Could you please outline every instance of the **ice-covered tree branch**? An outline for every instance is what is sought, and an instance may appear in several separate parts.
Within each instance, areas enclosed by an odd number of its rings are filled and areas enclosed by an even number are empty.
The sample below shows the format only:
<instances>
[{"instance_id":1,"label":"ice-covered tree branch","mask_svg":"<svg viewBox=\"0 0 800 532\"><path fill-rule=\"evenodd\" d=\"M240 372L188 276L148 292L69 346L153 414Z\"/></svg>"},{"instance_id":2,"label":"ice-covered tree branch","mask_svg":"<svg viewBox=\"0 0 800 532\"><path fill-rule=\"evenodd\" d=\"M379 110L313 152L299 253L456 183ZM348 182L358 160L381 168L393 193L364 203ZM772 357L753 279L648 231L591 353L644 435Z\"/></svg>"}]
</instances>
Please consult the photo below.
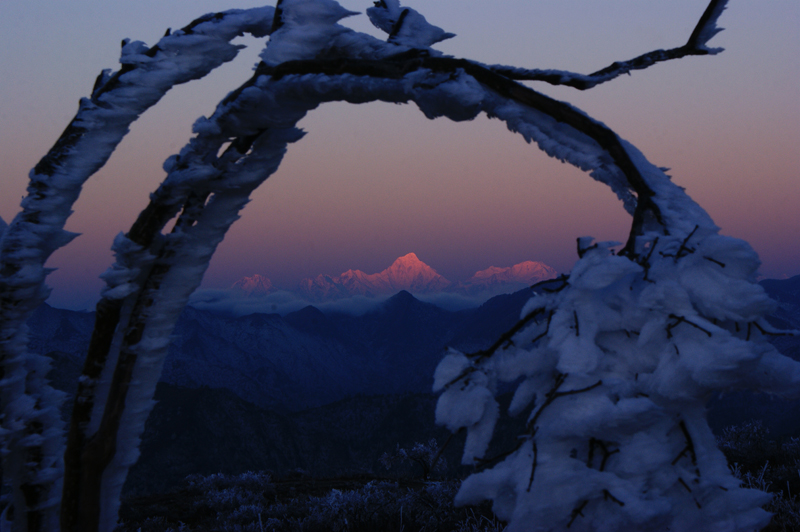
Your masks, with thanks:
<instances>
[{"instance_id":1,"label":"ice-covered tree branch","mask_svg":"<svg viewBox=\"0 0 800 532\"><path fill-rule=\"evenodd\" d=\"M16 520L29 530L51 530L55 528L53 508L57 507L62 446L57 396L43 380L47 370L47 361L27 352L25 323L34 310L49 294L43 282L48 272L43 264L54 251L75 237L63 229L84 182L106 162L135 119L155 103L174 85L202 77L214 68L236 56L239 47L228 42L245 31L265 36L273 11L271 7L247 11L237 10L198 19L184 29L166 36L150 49L140 42L124 42L121 59L123 67L113 74L105 70L97 79L91 98L81 99L78 113L49 152L31 172L27 196L23 199L21 212L11 221L0 242L0 366L3 378L2 390L4 469L15 485L14 503L17 508L32 508L30 512L18 511Z\"/></svg>"},{"instance_id":2,"label":"ice-covered tree branch","mask_svg":"<svg viewBox=\"0 0 800 532\"><path fill-rule=\"evenodd\" d=\"M658 168L608 128L577 109L517 83L521 71L492 68L468 60L446 57L429 46L451 36L396 0L382 0L366 11L373 23L389 35L385 42L337 24L351 13L332 0L281 0L276 7L205 16L148 49L140 43L125 43L121 72L101 76L92 95L49 155L34 170L24 210L4 232L0 260L4 360L3 405L7 412L18 413L7 447L38 450L43 440L56 443L37 455L29 472L12 471L20 494L43 485L48 491L59 482L59 426L36 418L37 409L56 412L31 358L24 350L24 321L44 296L44 259L68 238L62 227L83 181L105 161L133 119L175 83L194 78L236 53L227 39L243 31L272 35L253 77L228 95L209 118L198 119L190 144L164 164L167 176L129 231L114 240L116 262L103 276L107 285L97 309L96 324L73 412L65 455L62 530L109 530L114 527L122 482L137 456L138 443L177 317L201 279L216 248L254 190L277 169L288 144L302 138L296 123L319 105L332 101L414 103L428 117L467 121L484 112L556 158L576 166L610 187L633 218L622 252L614 253L615 245L579 238L579 259L571 273L528 303L521 322L488 349L469 357L451 350L436 371L437 420L454 431L467 429L464 463L480 463L492 436L500 408L494 397L498 381L517 387L510 412L528 415L522 443L465 481L458 499L465 502L493 499L496 513L510 522L509 531L526 530L532 521L555 530L575 525L589 529L696 530L725 521L731 530L747 530L764 523L763 494L742 489L730 474L705 420L705 401L715 390L747 387L788 396L798 391L800 364L781 356L763 340L763 319L773 304L755 281L758 258L746 243L720 235L711 218ZM671 58L719 52L705 47L727 2L712 0L682 52L654 52L586 77L592 84ZM19 508L34 508L34 529L46 529L44 506L29 506L22 496ZM173 231L165 233L166 224L177 216ZM598 448L603 454L598 468L593 459Z\"/></svg>"},{"instance_id":3,"label":"ice-covered tree branch","mask_svg":"<svg viewBox=\"0 0 800 532\"><path fill-rule=\"evenodd\" d=\"M498 65L487 66L489 69L510 79L521 81L541 81L554 85L563 85L582 90L586 90L636 70L643 70L657 63L692 56L720 54L723 48L710 48L706 45L710 39L722 30L716 24L727 4L727 0L713 0L707 7L687 42L681 46L665 50L655 50L626 61L616 62L591 74L582 74L559 70L545 69L528 69Z\"/></svg>"},{"instance_id":4,"label":"ice-covered tree branch","mask_svg":"<svg viewBox=\"0 0 800 532\"><path fill-rule=\"evenodd\" d=\"M702 219L708 225L713 225L705 214L693 206L691 215L666 218L662 215L662 201L674 201L670 196L682 194L673 187L658 197L651 173L664 174L651 165L642 167L634 163L628 147L613 131L568 104L553 99L470 61L429 55L421 52L406 53L380 60L343 58L332 60L313 59L288 61L273 67L262 63L255 75L263 75L276 82L286 77L310 75L333 77L355 76L389 81L419 78L418 82L404 99L413 99L429 117L443 114L457 120L470 119L480 111L504 119L492 109L494 98L520 106L528 112L540 113L559 125L562 142L549 138L549 134L530 124L520 124L522 133L528 141L537 141L542 149L553 156L587 170L597 179L611 186L633 215L633 225L623 252L633 254L635 239L655 223L666 234L684 229L686 219ZM450 108L444 107L435 111L426 107L427 96L422 93L446 92L448 84L464 83L465 76L474 80L472 89L483 91L494 96L458 107L455 100ZM509 121L509 128L515 128L518 117ZM414 91L421 92L419 99L414 99Z\"/></svg>"}]
</instances>

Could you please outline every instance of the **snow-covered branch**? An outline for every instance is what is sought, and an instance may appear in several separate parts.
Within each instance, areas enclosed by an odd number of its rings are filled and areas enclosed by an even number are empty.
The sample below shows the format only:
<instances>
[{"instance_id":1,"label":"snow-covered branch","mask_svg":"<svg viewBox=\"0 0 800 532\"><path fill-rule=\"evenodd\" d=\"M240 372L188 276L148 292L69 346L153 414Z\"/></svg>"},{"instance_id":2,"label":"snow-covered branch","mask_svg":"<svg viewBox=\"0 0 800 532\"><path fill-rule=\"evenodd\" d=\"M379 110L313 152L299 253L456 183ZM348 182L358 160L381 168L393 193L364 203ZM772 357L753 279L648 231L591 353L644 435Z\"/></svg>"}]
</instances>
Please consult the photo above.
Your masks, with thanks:
<instances>
[{"instance_id":1,"label":"snow-covered branch","mask_svg":"<svg viewBox=\"0 0 800 532\"><path fill-rule=\"evenodd\" d=\"M626 61L616 62L591 74L582 74L559 70L547 69L529 69L500 65L490 65L489 69L510 79L521 81L541 81L554 85L563 85L582 90L586 90L636 70L643 70L657 63L689 56L712 55L722 52L723 48L710 48L706 45L710 39L722 30L716 24L727 4L728 0L711 0L687 42L682 46L665 50L655 50Z\"/></svg>"},{"instance_id":2,"label":"snow-covered branch","mask_svg":"<svg viewBox=\"0 0 800 532\"><path fill-rule=\"evenodd\" d=\"M533 140L548 154L588 171L596 179L610 186L633 216L632 228L624 250L626 254L634 253L635 238L647 231L688 233L694 225L687 220L694 220L706 227L715 227L710 218L677 187L666 186L663 172L645 160L640 153L604 125L568 104L553 99L468 60L431 56L423 51L390 56L381 60L339 58L289 61L273 67L262 63L256 74L265 76L273 82L296 76L323 76L344 83L350 75L363 79L365 85L342 88L336 97L347 101L359 102L369 98L363 93L378 80L389 82L407 80L411 85L394 89L404 94L387 98L376 93L375 98L388 101L414 101L429 118L443 115L455 120L469 120L482 111L507 122L510 129L520 132L529 142ZM323 101L336 98L320 94L319 98Z\"/></svg>"},{"instance_id":3,"label":"snow-covered branch","mask_svg":"<svg viewBox=\"0 0 800 532\"><path fill-rule=\"evenodd\" d=\"M270 104L250 82L224 99L213 116L195 123L196 136L182 151L164 164L168 174L127 234L118 236L114 246L118 261L104 275L107 285L99 302L94 335L91 342L72 417L68 446L63 515L88 530L111 529L116 521L119 494L129 467L137 460L138 446L175 322L192 292L198 287L215 249L248 200L250 193L277 169L287 144L303 137L294 127L310 107L302 102ZM168 235L160 232L180 210L175 226Z\"/></svg>"},{"instance_id":4,"label":"snow-covered branch","mask_svg":"<svg viewBox=\"0 0 800 532\"><path fill-rule=\"evenodd\" d=\"M277 169L288 144L303 137L295 124L325 101L414 103L429 118L444 116L456 121L472 120L481 112L498 119L551 156L574 165L610 187L633 218L625 247L578 238L579 259L569 276L553 281L523 309L523 319L488 349L468 356L451 350L436 370L434 388L441 393L436 420L453 431L467 430L463 461L484 467L465 481L458 497L463 503L492 499L496 513L510 522L508 530L528 530L532 521L553 530L571 527L598 530L698 530L722 524L731 530L749 530L764 523L763 493L743 489L729 471L705 420L705 402L717 389L752 388L789 397L800 389L800 365L776 352L764 339L771 331L764 320L774 306L755 280L759 258L745 242L723 236L704 210L629 143L583 112L516 82L542 72L490 66L444 56L429 46L451 36L396 0L382 0L367 11L373 23L389 35L386 43L337 24L350 13L333 0L279 0L277 7L207 15L148 48L141 43L125 43L121 71L99 77L94 91L50 153L34 169L23 211L2 234L0 266L4 431L11 454L18 494L39 495L32 529L52 528L49 497L60 473L56 400L42 380L47 367L25 351L24 322L44 296L44 260L71 237L62 228L84 180L104 163L133 120L173 85L198 77L237 53L228 40L243 31L272 36L253 77L225 98L211 117L197 120L194 139L163 165L168 175L129 231L115 239L116 262L103 276L106 283L73 412L65 460L62 524L63 530L111 530L115 524L120 490L137 449L175 321L202 278L214 251L256 187ZM727 1L712 0L686 46L653 52L586 76L550 72L542 80L589 86L667 59L719 52L706 46ZM500 412L495 394L499 381L517 387L509 412L528 416L517 447L495 458L483 460ZM38 459L22 462L19 453L33 450ZM163 229L177 216L172 232Z\"/></svg>"},{"instance_id":5,"label":"snow-covered branch","mask_svg":"<svg viewBox=\"0 0 800 532\"><path fill-rule=\"evenodd\" d=\"M27 195L22 201L22 210L7 227L0 242L0 365L3 377L0 405L3 411L2 434L5 473L15 484L14 501L17 508L31 508L30 512L20 510L15 515L19 526L34 530L52 530L56 528L56 517L53 509L57 507L62 446L57 396L45 382L47 361L27 352L25 323L34 310L50 294L44 283L48 271L44 265L49 256L76 236L63 229L84 182L104 164L128 130L129 125L174 85L202 77L217 66L234 58L240 47L228 42L245 31L263 35L267 34L273 11L271 7L248 10L235 10L198 19L183 30L167 35L150 49L141 42L124 41L120 62L124 65L118 72L104 71L97 79L91 97L81 100L78 113L49 152L31 172Z\"/></svg>"}]
</instances>

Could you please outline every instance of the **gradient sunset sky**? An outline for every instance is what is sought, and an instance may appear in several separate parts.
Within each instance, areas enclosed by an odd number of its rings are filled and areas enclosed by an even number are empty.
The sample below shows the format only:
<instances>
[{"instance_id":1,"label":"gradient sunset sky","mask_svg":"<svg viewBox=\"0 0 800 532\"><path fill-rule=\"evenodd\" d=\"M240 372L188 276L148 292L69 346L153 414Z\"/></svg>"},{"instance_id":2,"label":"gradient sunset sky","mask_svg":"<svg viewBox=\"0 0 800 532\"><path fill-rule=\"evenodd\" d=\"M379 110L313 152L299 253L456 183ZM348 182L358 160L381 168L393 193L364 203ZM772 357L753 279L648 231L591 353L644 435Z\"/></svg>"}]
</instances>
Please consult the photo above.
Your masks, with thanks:
<instances>
[{"instance_id":1,"label":"gradient sunset sky","mask_svg":"<svg viewBox=\"0 0 800 532\"><path fill-rule=\"evenodd\" d=\"M264 274L279 286L290 287L302 278L357 268L370 273L384 269L397 257L412 251L450 280L465 279L479 269L537 259L566 273L575 261L575 237L589 235L599 239L625 241L630 220L613 194L581 171L550 158L496 121L482 116L468 123L426 119L413 105L367 104L328 104L309 114L300 124L308 136L290 147L281 167L257 192L212 259L203 287L223 289L245 275ZM718 56L687 58L655 66L584 92L540 84L530 86L582 109L637 146L654 164L671 168L670 174L716 221L723 233L748 240L761 255L763 276L777 278L800 274L800 4L797 0L731 1L719 24L726 29L709 43L727 49ZM33 0L4 3L0 15L0 217L9 222L17 212L29 171L48 150L76 112L78 99L89 94L97 74L104 68L117 69L120 41L126 37L153 45L169 26L176 30L206 12L263 5L256 1L172 0L167 1ZM403 2L458 37L435 46L449 55L530 68L556 68L588 73L651 50L683 45L706 6L703 0L656 2L633 0L410 0ZM52 305L84 309L93 303L102 285L98 277L111 263L110 245L117 232L126 231L164 175L161 164L188 141L195 118L210 114L219 100L249 77L263 43L248 37L238 58L200 81L177 87L137 122L104 169L89 180L66 228L83 235L51 258ZM379 36L364 14L342 21L349 27ZM344 7L362 13L372 1L344 0Z\"/></svg>"}]
</instances>

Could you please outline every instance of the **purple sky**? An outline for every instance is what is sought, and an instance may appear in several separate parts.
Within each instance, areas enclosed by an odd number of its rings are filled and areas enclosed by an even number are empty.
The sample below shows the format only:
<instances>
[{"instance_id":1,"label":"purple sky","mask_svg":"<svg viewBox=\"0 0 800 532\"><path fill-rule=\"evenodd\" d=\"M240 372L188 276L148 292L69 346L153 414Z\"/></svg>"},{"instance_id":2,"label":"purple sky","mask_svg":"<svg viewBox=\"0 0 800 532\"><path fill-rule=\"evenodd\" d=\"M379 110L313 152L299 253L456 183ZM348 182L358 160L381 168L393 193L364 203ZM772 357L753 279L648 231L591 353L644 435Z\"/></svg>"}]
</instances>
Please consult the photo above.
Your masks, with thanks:
<instances>
[{"instance_id":1,"label":"purple sky","mask_svg":"<svg viewBox=\"0 0 800 532\"><path fill-rule=\"evenodd\" d=\"M549 158L498 123L481 117L468 124L426 119L414 106L329 104L313 112L300 124L309 134L290 149L281 168L256 194L213 258L204 287L225 288L242 276L260 272L284 287L320 273L337 274L351 267L374 273L385 268L397 257L412 251L448 278L459 280L491 265L502 266L535 259L567 272L575 259L575 236L591 235L603 240L624 240L630 220L610 191L576 169ZM627 76L584 93L534 84L535 88L580 107L638 146L653 163L672 168L670 173L711 215L726 234L747 239L761 255L765 277L782 277L800 274L800 32L800 4L795 0L733 2L719 22L726 29L710 43L727 49L719 56L682 59ZM39 0L4 4L0 25L0 165L0 216L9 221L17 211L28 171L59 136L102 68L118 68L119 43L125 36L154 44L167 27L179 28L204 12L261 4L198 0L119 2ZM673 47L685 41L705 6L703 0L659 2L622 1L439 0L406 2L458 37L437 46L443 52L491 63L589 72L654 49ZM112 262L109 248L115 233L126 230L164 174L160 164L189 140L191 123L247 77L261 45L251 38L238 59L203 80L176 88L136 123L107 166L89 181L66 228L84 235L52 257L53 305L79 308L92 303L100 289L99 274ZM376 34L363 14L343 23ZM348 9L363 11L372 1L342 1Z\"/></svg>"}]
</instances>

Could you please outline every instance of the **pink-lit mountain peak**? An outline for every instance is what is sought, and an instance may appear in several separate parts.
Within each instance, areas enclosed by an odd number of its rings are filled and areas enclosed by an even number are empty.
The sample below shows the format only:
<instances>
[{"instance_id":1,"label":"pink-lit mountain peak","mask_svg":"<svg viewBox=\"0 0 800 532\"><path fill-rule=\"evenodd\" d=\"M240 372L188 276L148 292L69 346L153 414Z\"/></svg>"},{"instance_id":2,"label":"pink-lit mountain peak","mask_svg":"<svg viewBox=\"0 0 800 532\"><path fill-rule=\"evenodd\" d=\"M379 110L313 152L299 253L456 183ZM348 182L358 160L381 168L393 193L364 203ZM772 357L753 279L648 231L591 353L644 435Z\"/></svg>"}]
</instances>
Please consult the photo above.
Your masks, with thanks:
<instances>
[{"instance_id":1,"label":"pink-lit mountain peak","mask_svg":"<svg viewBox=\"0 0 800 532\"><path fill-rule=\"evenodd\" d=\"M393 294L401 290L407 290L416 293L429 293L441 291L452 284L432 268L423 262L414 253L410 253L397 259L386 269L378 273L368 274L360 270L350 269L338 276L332 277L321 275L313 279L306 279L300 283L299 290L307 296L318 299L356 295L370 295Z\"/></svg>"},{"instance_id":2,"label":"pink-lit mountain peak","mask_svg":"<svg viewBox=\"0 0 800 532\"><path fill-rule=\"evenodd\" d=\"M432 291L439 290L451 284L447 279L440 275L432 268L420 260L415 253L409 253L395 260L391 266L383 271L379 275L391 284L392 288L399 290L404 289L424 289L427 291Z\"/></svg>"},{"instance_id":3,"label":"pink-lit mountain peak","mask_svg":"<svg viewBox=\"0 0 800 532\"><path fill-rule=\"evenodd\" d=\"M480 294L485 296L511 292L547 279L555 278L558 272L541 262L527 261L508 267L499 267L493 266L475 273L467 282L452 283L423 261L414 253L409 253L396 259L389 267L378 273L369 274L357 269L350 269L337 276L323 275L302 280L296 290L310 301L322 301L350 297L358 295L367 296L391 295L403 290L416 294L428 294L444 292L454 292L472 296ZM266 295L276 290L267 278L257 275L239 280L233 287L249 295Z\"/></svg>"},{"instance_id":4,"label":"pink-lit mountain peak","mask_svg":"<svg viewBox=\"0 0 800 532\"><path fill-rule=\"evenodd\" d=\"M556 270L540 262L530 261L526 261L509 267L499 267L493 266L475 273L470 280L470 283L476 284L513 282L531 284L544 280L554 278L557 276Z\"/></svg>"},{"instance_id":5,"label":"pink-lit mountain peak","mask_svg":"<svg viewBox=\"0 0 800 532\"><path fill-rule=\"evenodd\" d=\"M379 273L367 274L359 270L348 270L335 279L349 289L358 291L360 293L391 293L401 290L413 290L419 292L432 292L440 290L449 285L449 281L440 275L432 268L423 262L414 253L410 253L397 259L387 268Z\"/></svg>"},{"instance_id":6,"label":"pink-lit mountain peak","mask_svg":"<svg viewBox=\"0 0 800 532\"><path fill-rule=\"evenodd\" d=\"M232 289L243 292L249 296L259 296L268 294L276 291L269 278L255 273L252 277L245 277L233 284Z\"/></svg>"}]
</instances>

